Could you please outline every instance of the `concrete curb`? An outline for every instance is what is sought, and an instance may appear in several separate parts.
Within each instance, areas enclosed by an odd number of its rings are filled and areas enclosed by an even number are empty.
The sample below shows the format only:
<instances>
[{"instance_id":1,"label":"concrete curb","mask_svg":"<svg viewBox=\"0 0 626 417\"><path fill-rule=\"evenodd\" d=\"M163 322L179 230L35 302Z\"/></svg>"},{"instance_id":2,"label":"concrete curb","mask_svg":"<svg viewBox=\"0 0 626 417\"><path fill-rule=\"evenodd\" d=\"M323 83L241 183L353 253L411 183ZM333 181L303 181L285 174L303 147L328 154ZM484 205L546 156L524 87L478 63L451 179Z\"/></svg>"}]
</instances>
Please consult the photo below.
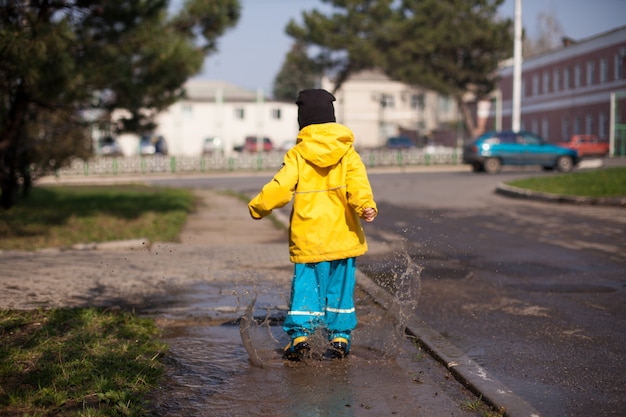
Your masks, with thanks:
<instances>
[{"instance_id":1,"label":"concrete curb","mask_svg":"<svg viewBox=\"0 0 626 417\"><path fill-rule=\"evenodd\" d=\"M418 339L424 348L438 361L442 364L454 375L455 379L475 394L483 399L489 405L502 412L508 417L540 417L539 412L527 402L515 394L507 387L492 376L483 368L455 346L448 342L443 336L423 322L414 318L407 325L407 331ZM361 272L357 270L357 284L380 305L388 310L393 302L392 296Z\"/></svg>"},{"instance_id":2,"label":"concrete curb","mask_svg":"<svg viewBox=\"0 0 626 417\"><path fill-rule=\"evenodd\" d=\"M56 248L46 248L37 250L36 252L43 253L51 253L62 252L67 250L88 251L105 250L109 251L120 250L148 250L151 246L151 242L145 238L139 238L137 239L133 239L112 241L100 242L81 243L72 245L68 247Z\"/></svg>"},{"instance_id":3,"label":"concrete curb","mask_svg":"<svg viewBox=\"0 0 626 417\"><path fill-rule=\"evenodd\" d=\"M508 197L532 200L553 203L563 203L585 205L598 205L603 206L626 207L626 197L609 197L601 198L574 196L562 195L533 191L509 185L503 183L499 183L496 188L495 193Z\"/></svg>"}]
</instances>

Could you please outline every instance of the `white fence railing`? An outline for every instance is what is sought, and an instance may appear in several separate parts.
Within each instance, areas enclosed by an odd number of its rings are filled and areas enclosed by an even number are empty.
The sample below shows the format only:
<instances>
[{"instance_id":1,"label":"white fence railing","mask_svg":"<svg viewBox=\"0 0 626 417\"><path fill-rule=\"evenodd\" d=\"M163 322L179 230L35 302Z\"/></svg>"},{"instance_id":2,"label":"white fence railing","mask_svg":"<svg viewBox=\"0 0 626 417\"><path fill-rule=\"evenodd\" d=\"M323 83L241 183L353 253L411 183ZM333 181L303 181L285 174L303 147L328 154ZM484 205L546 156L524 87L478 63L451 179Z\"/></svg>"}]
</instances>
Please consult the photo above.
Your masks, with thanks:
<instances>
[{"instance_id":1,"label":"white fence railing","mask_svg":"<svg viewBox=\"0 0 626 417\"><path fill-rule=\"evenodd\" d=\"M264 153L242 153L227 157L220 155L201 156L197 157L156 155L152 156L112 157L96 157L87 161L75 160L67 167L57 170L56 175L60 177L72 176L141 174L172 173L194 173L228 171L246 171L277 170L283 162L284 152L273 151ZM367 167L419 166L436 165L455 165L461 163L461 158L456 149L445 149L428 152L420 149L398 150L363 150L359 152L363 161Z\"/></svg>"}]
</instances>

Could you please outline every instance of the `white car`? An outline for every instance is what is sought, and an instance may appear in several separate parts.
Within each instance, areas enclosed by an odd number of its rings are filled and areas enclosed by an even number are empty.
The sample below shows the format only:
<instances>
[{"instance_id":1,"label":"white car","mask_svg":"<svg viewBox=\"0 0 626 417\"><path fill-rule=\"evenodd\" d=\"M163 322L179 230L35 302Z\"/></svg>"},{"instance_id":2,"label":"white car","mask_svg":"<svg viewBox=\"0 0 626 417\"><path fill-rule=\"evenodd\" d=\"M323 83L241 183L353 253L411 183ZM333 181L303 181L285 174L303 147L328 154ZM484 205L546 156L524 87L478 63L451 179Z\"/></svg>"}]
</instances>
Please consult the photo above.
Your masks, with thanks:
<instances>
[{"instance_id":1,"label":"white car","mask_svg":"<svg viewBox=\"0 0 626 417\"><path fill-rule=\"evenodd\" d=\"M208 155L216 153L223 153L224 149L224 145L222 139L219 137L209 137L204 140L202 152L204 155Z\"/></svg>"}]
</instances>

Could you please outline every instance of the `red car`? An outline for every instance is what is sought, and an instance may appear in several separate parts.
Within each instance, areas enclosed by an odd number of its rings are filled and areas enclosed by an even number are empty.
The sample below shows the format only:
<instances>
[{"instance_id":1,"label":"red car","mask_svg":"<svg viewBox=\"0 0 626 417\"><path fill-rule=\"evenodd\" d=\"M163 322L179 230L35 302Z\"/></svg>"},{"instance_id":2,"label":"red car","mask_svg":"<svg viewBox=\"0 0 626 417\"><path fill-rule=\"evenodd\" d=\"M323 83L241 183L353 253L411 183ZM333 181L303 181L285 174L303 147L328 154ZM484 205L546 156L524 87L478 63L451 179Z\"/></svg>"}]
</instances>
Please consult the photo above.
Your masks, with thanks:
<instances>
[{"instance_id":1,"label":"red car","mask_svg":"<svg viewBox=\"0 0 626 417\"><path fill-rule=\"evenodd\" d=\"M234 150L239 152L243 151L248 152L257 152L257 137L246 137L244 144L239 146L234 147ZM274 148L272 141L268 138L263 138L262 142L263 151L267 152L273 150Z\"/></svg>"},{"instance_id":2,"label":"red car","mask_svg":"<svg viewBox=\"0 0 626 417\"><path fill-rule=\"evenodd\" d=\"M568 142L566 142L564 146L577 151L579 157L594 156L606 156L609 152L609 143L606 141L600 140L597 136L588 134L582 134L580 135L573 135Z\"/></svg>"}]
</instances>

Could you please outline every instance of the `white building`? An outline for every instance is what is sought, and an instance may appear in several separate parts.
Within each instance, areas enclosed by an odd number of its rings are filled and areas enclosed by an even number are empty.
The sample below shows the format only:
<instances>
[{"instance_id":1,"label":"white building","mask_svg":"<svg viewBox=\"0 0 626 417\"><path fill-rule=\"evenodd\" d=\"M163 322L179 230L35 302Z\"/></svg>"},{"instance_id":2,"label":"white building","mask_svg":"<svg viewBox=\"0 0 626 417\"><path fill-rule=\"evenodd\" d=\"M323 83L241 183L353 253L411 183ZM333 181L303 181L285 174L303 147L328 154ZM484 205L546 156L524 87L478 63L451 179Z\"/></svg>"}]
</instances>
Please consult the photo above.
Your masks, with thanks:
<instances>
[{"instance_id":1,"label":"white building","mask_svg":"<svg viewBox=\"0 0 626 417\"><path fill-rule=\"evenodd\" d=\"M187 96L158 115L155 120L158 126L153 136L163 136L167 142L169 155L198 156L202 153L204 139L212 137L221 137L225 155L231 154L235 146L242 145L248 136L270 138L276 148L295 140L298 134L297 109L295 102L268 101L261 92L250 91L222 81L191 79L185 85ZM360 148L376 148L384 145L388 137L406 134L417 139L431 134L446 123L457 121L458 115L455 104L450 100L435 93L412 87L392 80L380 73L373 71L366 71L349 78L335 94L337 100L335 104L337 121L350 127L355 134L355 147ZM139 139L137 135L123 135L118 138L125 155L135 155L139 153ZM321 87L331 91L333 87L328 80L324 80Z\"/></svg>"},{"instance_id":2,"label":"white building","mask_svg":"<svg viewBox=\"0 0 626 417\"><path fill-rule=\"evenodd\" d=\"M233 151L233 147L244 143L246 136L269 137L275 146L279 147L285 142L295 140L298 132L297 115L297 106L293 103L289 103L267 100L261 92L250 91L222 81L191 79L185 85L186 97L172 105L169 109L159 114L155 120L158 126L154 136L163 136L167 142L169 155L197 156L202 153L204 139L212 137L221 137L224 150L227 155ZM139 153L139 138L135 135L124 135L118 138L127 156Z\"/></svg>"},{"instance_id":3,"label":"white building","mask_svg":"<svg viewBox=\"0 0 626 417\"><path fill-rule=\"evenodd\" d=\"M436 136L437 131L456 122L459 118L457 107L453 100L430 91L392 80L379 71L363 71L347 80L334 95L338 99L335 104L337 120L351 128L355 135L355 147L360 148L371 148L383 146L390 136L407 135L417 139L420 145L426 145L422 140L424 136ZM332 92L333 84L327 79L323 79L322 87Z\"/></svg>"}]
</instances>

